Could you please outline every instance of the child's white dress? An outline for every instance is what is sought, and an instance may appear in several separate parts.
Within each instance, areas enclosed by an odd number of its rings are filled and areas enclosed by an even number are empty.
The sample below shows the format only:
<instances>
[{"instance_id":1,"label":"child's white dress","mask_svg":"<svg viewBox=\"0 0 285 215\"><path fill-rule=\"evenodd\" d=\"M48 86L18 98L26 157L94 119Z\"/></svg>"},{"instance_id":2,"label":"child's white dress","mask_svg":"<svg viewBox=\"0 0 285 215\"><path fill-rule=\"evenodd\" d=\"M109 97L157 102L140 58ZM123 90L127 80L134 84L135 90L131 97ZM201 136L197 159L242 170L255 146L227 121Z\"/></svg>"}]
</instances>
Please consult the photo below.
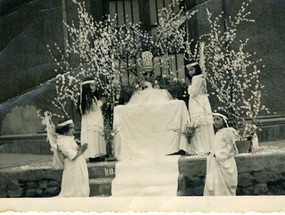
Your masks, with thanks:
<instances>
[{"instance_id":1,"label":"child's white dress","mask_svg":"<svg viewBox=\"0 0 285 215\"><path fill-rule=\"evenodd\" d=\"M92 103L92 105L90 110L82 116L81 127L81 142L82 144L86 143L88 144L88 148L87 149L84 153L84 157L87 158L94 158L106 155L106 144L104 136L104 122L102 113L100 108L102 105L101 101L97 101Z\"/></svg>"},{"instance_id":2,"label":"child's white dress","mask_svg":"<svg viewBox=\"0 0 285 215\"><path fill-rule=\"evenodd\" d=\"M238 133L235 129L231 128L224 128L219 130L218 130L215 136L215 140L212 153L207 157L207 171L205 184L204 191L204 196L223 196L236 195L237 182L238 178L237 168L235 160L234 155L238 152L234 141L238 140Z\"/></svg>"},{"instance_id":3,"label":"child's white dress","mask_svg":"<svg viewBox=\"0 0 285 215\"><path fill-rule=\"evenodd\" d=\"M188 86L188 92L190 96L189 101L189 107L188 105L189 110L190 118L191 123L197 125L198 127L196 130L195 134L192 138L189 147L188 153L193 154L197 154L206 153L211 150L214 138L213 119L212 114L212 110L209 101L206 86L206 81L205 77L201 74L193 77L192 80L192 84Z\"/></svg>"},{"instance_id":4,"label":"child's white dress","mask_svg":"<svg viewBox=\"0 0 285 215\"><path fill-rule=\"evenodd\" d=\"M58 197L89 197L90 188L89 187L89 178L87 165L85 159L83 155L81 155L74 160L73 159L76 155L78 151L78 147L73 136L58 135L57 142L59 149L65 157L64 162L64 168L62 178L61 187L61 191Z\"/></svg>"}]
</instances>

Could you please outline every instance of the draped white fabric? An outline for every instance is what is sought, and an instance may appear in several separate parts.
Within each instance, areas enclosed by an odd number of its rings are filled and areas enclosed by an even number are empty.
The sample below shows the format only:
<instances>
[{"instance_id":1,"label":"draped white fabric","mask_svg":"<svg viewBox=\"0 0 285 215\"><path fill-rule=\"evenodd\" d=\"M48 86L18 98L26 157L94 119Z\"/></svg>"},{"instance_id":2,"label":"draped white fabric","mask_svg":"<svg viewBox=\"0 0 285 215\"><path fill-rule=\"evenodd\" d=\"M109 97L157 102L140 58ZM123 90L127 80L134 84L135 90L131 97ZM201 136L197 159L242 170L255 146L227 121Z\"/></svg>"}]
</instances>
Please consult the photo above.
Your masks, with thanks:
<instances>
[{"instance_id":1,"label":"draped white fabric","mask_svg":"<svg viewBox=\"0 0 285 215\"><path fill-rule=\"evenodd\" d=\"M172 98L171 94L166 90L164 89L157 89L149 88L151 89L147 89L140 91L135 92L128 103L128 105L140 105L155 104L159 104L164 103L171 100Z\"/></svg>"},{"instance_id":2,"label":"draped white fabric","mask_svg":"<svg viewBox=\"0 0 285 215\"><path fill-rule=\"evenodd\" d=\"M176 196L177 192L178 174L178 160L180 156L174 155L176 156L166 156L153 159L139 159L127 160L119 161L116 165L116 176L112 183L112 196Z\"/></svg>"},{"instance_id":3,"label":"draped white fabric","mask_svg":"<svg viewBox=\"0 0 285 215\"><path fill-rule=\"evenodd\" d=\"M174 129L182 129L185 124L189 122L189 115L185 103L178 100L171 100L170 94L165 90L148 89L134 94L128 105L115 107L114 112L114 127L119 131L115 138L114 144L115 146L115 153L119 161L116 165L116 176L112 183L112 196L176 196L177 191L178 171L178 162L179 156L167 156L167 155L187 148L187 139Z\"/></svg>"},{"instance_id":4,"label":"draped white fabric","mask_svg":"<svg viewBox=\"0 0 285 215\"><path fill-rule=\"evenodd\" d=\"M187 139L174 129L183 129L183 126L188 122L189 124L189 115L185 103L179 100L172 100L167 102L158 104L116 106L114 110L114 125L119 131L115 138L115 142L116 156L121 160L128 158L142 158L163 156L172 153L176 152L182 149L186 151L187 145Z\"/></svg>"}]
</instances>

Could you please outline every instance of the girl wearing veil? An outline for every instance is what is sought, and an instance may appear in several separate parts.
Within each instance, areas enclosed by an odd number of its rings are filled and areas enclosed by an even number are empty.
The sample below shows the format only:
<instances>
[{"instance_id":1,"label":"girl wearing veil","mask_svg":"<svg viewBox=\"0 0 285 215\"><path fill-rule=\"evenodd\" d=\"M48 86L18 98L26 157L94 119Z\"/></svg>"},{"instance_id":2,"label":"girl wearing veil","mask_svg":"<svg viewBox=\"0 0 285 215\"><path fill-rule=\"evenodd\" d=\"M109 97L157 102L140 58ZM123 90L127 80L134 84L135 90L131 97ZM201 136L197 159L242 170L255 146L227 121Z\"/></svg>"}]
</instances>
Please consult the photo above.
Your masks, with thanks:
<instances>
[{"instance_id":1,"label":"girl wearing veil","mask_svg":"<svg viewBox=\"0 0 285 215\"><path fill-rule=\"evenodd\" d=\"M195 126L196 128L194 135L191 139L191 143L190 144L187 152L190 154L206 154L210 151L212 147L212 143L214 139L214 134L212 112L211 107L209 101L207 92L206 79L202 72L200 65L196 62L186 65L187 71L186 76L189 80L190 84L188 87L189 101L189 105L188 105L191 123L191 124Z\"/></svg>"},{"instance_id":2,"label":"girl wearing veil","mask_svg":"<svg viewBox=\"0 0 285 215\"><path fill-rule=\"evenodd\" d=\"M85 158L92 162L102 161L105 160L106 154L106 143L104 137L104 122L102 113L101 109L103 102L99 100L99 96L95 80L89 80L82 82L80 87L79 108L80 113L82 117L81 122L81 143L87 143L88 147L84 154Z\"/></svg>"},{"instance_id":3,"label":"girl wearing veil","mask_svg":"<svg viewBox=\"0 0 285 215\"><path fill-rule=\"evenodd\" d=\"M234 156L238 151L236 146L235 141L239 139L238 132L233 128L228 126L228 116L226 112L220 110L216 113L213 114L214 118L214 125L217 130L215 135L215 139L212 152L210 152L207 158L206 177L204 191L204 196L232 196L236 195L236 191L238 178L237 168Z\"/></svg>"}]
</instances>

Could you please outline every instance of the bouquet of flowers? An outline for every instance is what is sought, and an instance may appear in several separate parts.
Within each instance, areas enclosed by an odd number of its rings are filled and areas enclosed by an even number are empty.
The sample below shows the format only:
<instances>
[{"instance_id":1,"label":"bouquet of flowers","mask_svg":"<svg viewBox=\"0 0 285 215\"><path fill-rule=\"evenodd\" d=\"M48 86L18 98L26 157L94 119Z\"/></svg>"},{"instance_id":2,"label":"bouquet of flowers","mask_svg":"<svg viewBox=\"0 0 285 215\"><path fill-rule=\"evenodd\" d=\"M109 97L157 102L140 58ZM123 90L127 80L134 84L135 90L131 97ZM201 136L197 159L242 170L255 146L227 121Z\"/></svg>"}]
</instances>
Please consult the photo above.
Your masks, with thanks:
<instances>
[{"instance_id":1,"label":"bouquet of flowers","mask_svg":"<svg viewBox=\"0 0 285 215\"><path fill-rule=\"evenodd\" d=\"M186 137L189 144L190 144L191 140L191 139L197 131L197 128L198 126L192 123L187 123L183 126L185 127L181 129L174 129L175 132L179 132L180 133Z\"/></svg>"},{"instance_id":2,"label":"bouquet of flowers","mask_svg":"<svg viewBox=\"0 0 285 215\"><path fill-rule=\"evenodd\" d=\"M111 142L116 134L118 133L118 130L114 128L112 128L109 124L108 122L107 125L104 126L103 135L107 143Z\"/></svg>"}]
</instances>

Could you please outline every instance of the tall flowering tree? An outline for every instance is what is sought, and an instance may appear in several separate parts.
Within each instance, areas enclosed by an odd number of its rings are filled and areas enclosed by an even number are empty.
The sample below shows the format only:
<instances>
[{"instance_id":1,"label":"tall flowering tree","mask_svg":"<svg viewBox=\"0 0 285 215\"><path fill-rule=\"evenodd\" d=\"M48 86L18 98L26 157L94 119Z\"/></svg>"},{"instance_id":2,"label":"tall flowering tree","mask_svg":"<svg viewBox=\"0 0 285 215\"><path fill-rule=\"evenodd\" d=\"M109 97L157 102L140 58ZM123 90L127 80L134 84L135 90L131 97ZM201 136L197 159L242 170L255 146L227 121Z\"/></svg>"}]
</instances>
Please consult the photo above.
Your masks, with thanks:
<instances>
[{"instance_id":1,"label":"tall flowering tree","mask_svg":"<svg viewBox=\"0 0 285 215\"><path fill-rule=\"evenodd\" d=\"M84 3L73 1L77 5L78 22L76 25L73 21L71 24L64 23L68 32L68 41L64 55L55 43L56 50L61 54L61 59L54 58L58 66L56 70L59 74L55 77L56 91L56 96L52 102L58 111L54 111L50 114L57 117L65 117L69 115L66 104L71 101L74 104L76 104L79 93L80 82L87 77L95 79L99 88L103 90L103 94L111 103L116 91L120 90L120 85L119 81L121 76L121 71L117 69L116 62L126 59L126 56L135 57L140 50L139 39L141 36L140 26L138 24L115 26L115 20L108 16L102 21L96 23L86 9ZM51 53L53 52L52 48L48 46ZM133 65L128 66L133 67Z\"/></svg>"},{"instance_id":2,"label":"tall flowering tree","mask_svg":"<svg viewBox=\"0 0 285 215\"><path fill-rule=\"evenodd\" d=\"M245 124L244 128L252 126L253 130L258 114L265 107L261 105L261 91L263 87L259 80L262 59L253 60L255 53L246 51L246 46L249 40L240 41L237 39L238 27L242 22L255 22L247 17L251 14L246 10L251 0L243 3L236 16L226 19L226 30L220 24L224 14L215 17L207 10L210 31L200 37L199 41L194 46L194 50L190 49L194 41L188 38L185 32L185 22L190 19L198 11L185 12L180 0L173 0L171 4L159 10L157 28L153 35L143 31L140 24L128 23L118 26L115 19L107 15L103 21L95 22L92 17L87 11L84 4L73 0L77 7L78 23L65 24L68 31L68 37L66 55L58 61L58 70L59 74L56 78L56 87L57 95L53 102L58 109L62 109L60 113L68 114L66 110L67 100L75 105L79 90L79 83L86 77L94 78L108 100L112 103L121 93L121 83L125 72L129 74L128 80L129 88L136 88L144 79L144 68L140 66L142 52L146 50L151 51L159 60L154 61L154 67L161 67L168 71L169 77L154 77L165 89L172 85L175 90L185 80L178 80L176 75L171 71L173 54L184 53L186 59L198 61L204 56L206 76L213 90L212 94L219 102L221 108L228 109L240 121ZM201 40L205 43L203 55L199 49Z\"/></svg>"},{"instance_id":3,"label":"tall flowering tree","mask_svg":"<svg viewBox=\"0 0 285 215\"><path fill-rule=\"evenodd\" d=\"M151 51L156 55L160 55L160 60L156 62L155 66L162 67L168 70L171 75L172 58L169 54L177 53L182 50L185 42L185 32L183 26L185 20L190 19L196 11L191 13L185 12L183 7L180 7L180 1L175 0L169 5L159 11L159 21L156 33L151 35L141 29L140 24L131 23L127 21L124 25L117 26L116 17L111 18L108 14L103 21L95 22L93 18L87 11L84 3L73 0L77 10L77 22L68 23L64 23L67 29L68 37L65 53L64 55L55 43L56 50L62 55L60 59L54 58L58 66L56 72L60 73L56 77L56 96L52 102L58 111L52 112L53 116L64 117L68 115L67 104L71 102L76 105L79 92L80 82L87 77L94 78L99 86L103 91L103 95L112 103L120 93L121 89L121 79L124 77L122 73L129 73L129 83L130 87L140 84L144 80L143 70L138 70L138 61L144 48ZM178 82L177 78L173 73L170 82ZM48 46L51 53L53 52L52 47Z\"/></svg>"},{"instance_id":4,"label":"tall flowering tree","mask_svg":"<svg viewBox=\"0 0 285 215\"><path fill-rule=\"evenodd\" d=\"M205 42L204 53L206 70L207 74L207 79L213 90L212 94L219 102L219 108L229 111L236 119L243 139L251 139L256 132L256 128L257 117L262 109L268 111L265 107L261 105L261 93L263 86L259 81L260 69L265 66L261 64L263 60L254 58L256 53L252 52L246 51L246 47L248 43L249 39L242 40L238 40L237 36L238 30L238 26L243 22L255 22L247 17L251 14L246 10L251 1L250 1L243 2L236 16L226 18L226 27L220 25L223 14L213 17L211 13L207 10L208 19L210 26L210 33L201 36L201 40ZM198 54L199 59L200 57L198 51L194 54Z\"/></svg>"}]
</instances>

